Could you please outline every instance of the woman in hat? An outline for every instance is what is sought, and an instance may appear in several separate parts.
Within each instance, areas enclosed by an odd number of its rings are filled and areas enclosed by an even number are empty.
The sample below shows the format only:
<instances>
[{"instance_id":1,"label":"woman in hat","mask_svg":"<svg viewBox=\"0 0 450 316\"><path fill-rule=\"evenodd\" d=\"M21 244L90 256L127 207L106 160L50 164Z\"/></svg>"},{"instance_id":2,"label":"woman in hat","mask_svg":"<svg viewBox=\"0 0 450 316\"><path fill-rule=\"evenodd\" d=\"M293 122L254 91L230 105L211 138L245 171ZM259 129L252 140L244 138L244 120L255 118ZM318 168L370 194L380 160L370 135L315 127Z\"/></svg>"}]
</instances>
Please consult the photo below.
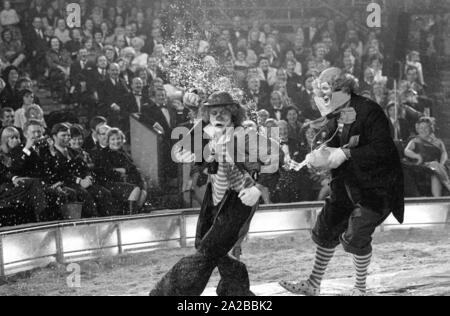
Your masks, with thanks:
<instances>
[{"instance_id":1,"label":"woman in hat","mask_svg":"<svg viewBox=\"0 0 450 316\"><path fill-rule=\"evenodd\" d=\"M209 181L198 221L196 241L196 253L181 260L171 269L155 287L149 295L154 296L200 296L206 287L214 269L218 267L221 277L217 290L218 296L253 296L250 287L249 277L246 266L228 254L242 236L242 230L248 222L258 205L261 195L261 185L256 182L259 171L264 172L266 167L259 162L251 163L252 153L248 135L244 131L242 125L245 120L245 111L227 92L218 92L211 95L203 110L207 114L208 122L197 124L190 135L197 135L204 136L205 141L187 138L183 142L190 145L200 142L205 150L205 156L195 158L208 168ZM236 145L244 137L246 148L237 148L237 157L231 153L234 138ZM186 150L183 154L188 156L198 150ZM244 153L245 163L238 160ZM278 165L277 156L272 161ZM196 132L196 128L200 128L200 133Z\"/></svg>"}]
</instances>

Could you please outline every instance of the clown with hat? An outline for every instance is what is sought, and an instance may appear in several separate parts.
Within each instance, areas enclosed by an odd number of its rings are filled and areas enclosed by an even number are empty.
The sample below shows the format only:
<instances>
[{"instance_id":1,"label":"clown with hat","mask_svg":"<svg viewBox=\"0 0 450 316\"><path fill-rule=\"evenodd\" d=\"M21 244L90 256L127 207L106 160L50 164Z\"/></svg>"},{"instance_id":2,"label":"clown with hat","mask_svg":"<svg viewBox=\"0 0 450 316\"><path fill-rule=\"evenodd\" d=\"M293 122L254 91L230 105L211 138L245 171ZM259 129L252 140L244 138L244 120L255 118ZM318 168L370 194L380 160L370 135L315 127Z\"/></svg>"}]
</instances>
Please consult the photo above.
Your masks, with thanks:
<instances>
[{"instance_id":1,"label":"clown with hat","mask_svg":"<svg viewBox=\"0 0 450 316\"><path fill-rule=\"evenodd\" d=\"M229 93L221 91L212 94L202 107L203 117L183 140L187 145L178 157L194 157L197 164L208 170L209 176L207 189L198 220L196 239L196 253L181 260L167 273L151 292L150 296L201 296L214 270L218 267L221 279L216 292L220 296L254 296L250 289L250 283L246 265L228 254L246 232L245 229L259 205L262 187L258 182L260 173L276 173L279 165L279 147L273 143L269 146L264 146L267 152L260 152L258 143L268 142L267 139L262 140L253 129L244 129L243 124L246 119L246 111ZM200 99L192 92L185 96L185 102L195 109ZM196 150L196 142L201 144L200 150ZM201 157L195 156L200 151Z\"/></svg>"},{"instance_id":2,"label":"clown with hat","mask_svg":"<svg viewBox=\"0 0 450 316\"><path fill-rule=\"evenodd\" d=\"M312 233L313 240L317 246L317 250L313 270L309 278L304 281L281 281L280 285L292 293L309 296L320 296L322 280L328 265L333 257L337 246L342 245L345 251L352 255L356 274L355 285L349 296L364 296L367 292L366 279L372 256L372 236L376 229L392 213L401 224L404 216L404 191L402 167L397 149L391 136L388 119L379 105L354 93L356 80L335 67L324 70L315 83L315 102L323 117L312 124L326 132L328 141L322 146L307 156L304 165L318 169L330 170L332 175L331 185L331 194L319 216Z\"/></svg>"}]
</instances>

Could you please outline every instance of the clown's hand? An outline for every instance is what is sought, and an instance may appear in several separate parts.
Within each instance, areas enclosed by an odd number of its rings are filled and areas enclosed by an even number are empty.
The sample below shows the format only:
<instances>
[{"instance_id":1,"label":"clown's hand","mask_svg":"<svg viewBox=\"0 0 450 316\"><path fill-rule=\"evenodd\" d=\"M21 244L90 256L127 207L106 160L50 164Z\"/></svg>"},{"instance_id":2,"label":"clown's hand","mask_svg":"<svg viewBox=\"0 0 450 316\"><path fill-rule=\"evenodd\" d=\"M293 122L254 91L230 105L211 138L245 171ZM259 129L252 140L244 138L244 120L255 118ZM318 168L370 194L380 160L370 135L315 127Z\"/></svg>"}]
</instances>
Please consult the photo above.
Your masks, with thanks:
<instances>
[{"instance_id":1,"label":"clown's hand","mask_svg":"<svg viewBox=\"0 0 450 316\"><path fill-rule=\"evenodd\" d=\"M305 160L310 168L321 169L328 169L329 167L329 160L330 152L328 147L324 146L320 148L307 155Z\"/></svg>"},{"instance_id":2,"label":"clown's hand","mask_svg":"<svg viewBox=\"0 0 450 316\"><path fill-rule=\"evenodd\" d=\"M262 194L260 190L254 186L253 187L246 189L244 189L240 192L239 197L244 205L249 206L247 207L252 207L256 205L260 199Z\"/></svg>"},{"instance_id":3,"label":"clown's hand","mask_svg":"<svg viewBox=\"0 0 450 316\"><path fill-rule=\"evenodd\" d=\"M341 148L328 148L330 152L329 161L329 169L335 169L339 168L342 164L348 160L348 158L344 152Z\"/></svg>"}]
</instances>

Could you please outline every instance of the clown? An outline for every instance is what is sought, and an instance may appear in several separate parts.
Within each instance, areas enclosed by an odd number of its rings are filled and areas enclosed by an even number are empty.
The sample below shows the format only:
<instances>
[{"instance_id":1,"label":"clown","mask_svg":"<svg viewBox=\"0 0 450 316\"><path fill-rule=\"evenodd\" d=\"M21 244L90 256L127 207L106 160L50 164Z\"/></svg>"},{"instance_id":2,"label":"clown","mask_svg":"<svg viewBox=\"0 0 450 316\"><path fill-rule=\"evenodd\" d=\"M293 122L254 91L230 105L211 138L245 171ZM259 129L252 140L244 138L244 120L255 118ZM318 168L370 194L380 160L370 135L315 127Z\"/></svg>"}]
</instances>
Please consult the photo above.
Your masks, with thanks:
<instances>
[{"instance_id":1,"label":"clown","mask_svg":"<svg viewBox=\"0 0 450 316\"><path fill-rule=\"evenodd\" d=\"M273 163L278 164L277 159L272 159L271 164L265 165L269 156L265 157L254 152L257 148L250 145L250 140L244 132L245 111L227 92L218 92L211 95L207 103L203 106L207 122L200 122L194 127L192 134L200 126L203 138L202 146L204 154L198 163L208 169L209 179L207 189L200 213L197 227L196 246L196 253L181 260L167 273L150 294L152 296L198 296L202 294L215 268L219 269L221 277L217 290L218 296L253 296L250 287L249 277L246 266L228 254L242 237L243 229L250 220L259 204L262 187L257 181L259 173L272 169ZM185 148L181 156L195 156L195 146L190 146L190 151ZM246 148L239 148L239 143L244 143ZM256 162L252 158L255 154L259 155ZM233 151L234 145L238 146L237 150Z\"/></svg>"},{"instance_id":2,"label":"clown","mask_svg":"<svg viewBox=\"0 0 450 316\"><path fill-rule=\"evenodd\" d=\"M372 256L372 236L376 229L392 212L399 222L403 222L404 210L404 199L403 176L399 155L390 134L388 119L379 105L354 93L355 80L337 68L331 68L324 71L315 83L315 101L323 117L318 123L328 135L326 143L306 157L306 165L319 169L332 170L331 194L318 218L312 233L312 237L317 246L315 262L312 274L306 281L294 282L281 281L280 285L292 293L310 296L320 296L321 283L328 265L334 254L336 248L340 243L346 252L352 255L356 272L356 282L353 290L348 294L352 296L366 296L366 279Z\"/></svg>"}]
</instances>

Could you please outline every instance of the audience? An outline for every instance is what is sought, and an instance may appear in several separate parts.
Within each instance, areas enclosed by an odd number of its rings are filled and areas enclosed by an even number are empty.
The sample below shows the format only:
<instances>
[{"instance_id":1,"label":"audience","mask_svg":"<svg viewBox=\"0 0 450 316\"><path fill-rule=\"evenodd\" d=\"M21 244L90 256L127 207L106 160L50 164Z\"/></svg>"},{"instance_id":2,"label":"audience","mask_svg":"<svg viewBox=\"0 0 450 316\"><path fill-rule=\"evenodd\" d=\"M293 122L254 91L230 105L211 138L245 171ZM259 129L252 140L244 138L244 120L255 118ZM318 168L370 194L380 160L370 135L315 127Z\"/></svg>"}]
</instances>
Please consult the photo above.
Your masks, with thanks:
<instances>
[{"instance_id":1,"label":"audience","mask_svg":"<svg viewBox=\"0 0 450 316\"><path fill-rule=\"evenodd\" d=\"M135 113L161 136L163 156L163 175L173 179L178 177L178 172L170 157L172 130L179 126L190 126L194 120L190 106L182 102L186 91L202 91L203 101L218 85L229 88L247 109L254 126L249 121L249 127L267 133L271 127L280 128L280 142L288 159L299 162L322 141L320 131L311 122L321 117L314 101L314 82L322 70L332 66L340 67L359 81L359 93L379 103L390 120L392 133L405 157L416 160L418 167L409 161L408 170L415 174L414 168L430 176L433 196L440 196L449 184L445 167L447 158L445 148L432 129L434 125L425 120L434 110L429 98L430 60L446 52L446 20L416 36L407 47L408 53L403 60L394 60L386 48L392 45L383 33L358 26L352 21L317 15L304 19L302 24L285 30L268 23L262 24L263 18L257 14L234 16L230 25L221 27L197 15L198 7L192 9L190 0L183 7L194 11L181 17L176 0L170 0L171 6L158 6L159 2L133 1L82 1L82 27L69 30L65 22L65 1L35 0L23 11L16 2L4 1L1 13L0 70L3 74L0 83L1 128L7 141L2 147L3 155L11 161L2 172L2 186L14 186L14 176L42 181L45 200L44 206L26 205L43 219L57 219L61 217L60 209L72 202L83 203L83 217L138 213L147 199L146 185L130 157L125 140L130 134L129 116ZM293 202L324 199L329 191L329 175L306 170L299 172L280 170L279 176L268 179L263 202ZM87 133L82 126L68 125L66 121L52 122L46 132L49 118L36 94L42 88L49 90L59 112L69 108L76 117L83 118ZM197 201L201 201L205 178L203 169L191 171ZM400 61L402 78L395 78L385 68ZM17 143L16 132L25 138L23 144ZM393 91L393 80L398 80L398 91ZM111 203L123 207L119 211ZM14 204L7 209L17 210Z\"/></svg>"}]
</instances>

